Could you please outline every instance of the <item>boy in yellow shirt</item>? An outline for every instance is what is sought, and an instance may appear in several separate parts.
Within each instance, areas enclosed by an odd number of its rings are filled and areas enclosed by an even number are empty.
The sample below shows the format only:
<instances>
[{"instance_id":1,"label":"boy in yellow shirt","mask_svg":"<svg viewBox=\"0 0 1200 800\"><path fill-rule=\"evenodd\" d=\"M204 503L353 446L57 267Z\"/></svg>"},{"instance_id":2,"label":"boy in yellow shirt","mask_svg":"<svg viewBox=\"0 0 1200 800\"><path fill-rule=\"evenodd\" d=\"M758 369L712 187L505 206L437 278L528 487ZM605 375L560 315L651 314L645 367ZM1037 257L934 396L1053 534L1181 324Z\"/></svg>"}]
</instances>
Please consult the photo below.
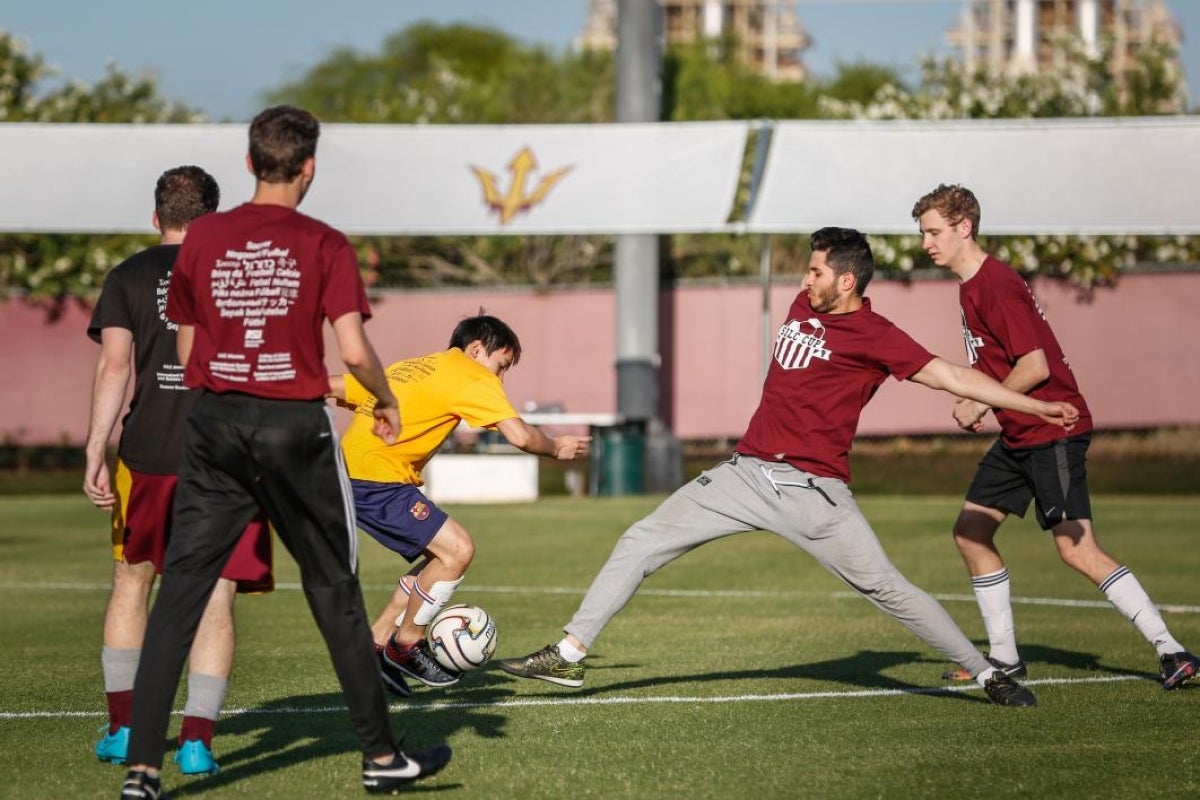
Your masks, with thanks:
<instances>
[{"instance_id":1,"label":"boy in yellow shirt","mask_svg":"<svg viewBox=\"0 0 1200 800\"><path fill-rule=\"evenodd\" d=\"M358 527L410 562L423 559L399 580L397 589L372 628L385 686L402 697L411 694L405 676L429 686L449 686L459 681L459 675L444 668L430 653L424 637L426 626L449 601L475 555L470 534L421 492L423 467L463 420L471 427L497 429L509 443L526 452L570 461L586 456L591 437L571 435L550 436L524 422L505 395L502 379L507 370L518 363L522 351L519 339L507 324L495 317L483 314L460 321L450 338L449 349L392 364L385 370L390 388L400 402L401 428L394 444L387 444L372 434L374 397L350 374L330 376L330 395L357 414L344 435L342 446L354 496Z\"/></svg>"}]
</instances>

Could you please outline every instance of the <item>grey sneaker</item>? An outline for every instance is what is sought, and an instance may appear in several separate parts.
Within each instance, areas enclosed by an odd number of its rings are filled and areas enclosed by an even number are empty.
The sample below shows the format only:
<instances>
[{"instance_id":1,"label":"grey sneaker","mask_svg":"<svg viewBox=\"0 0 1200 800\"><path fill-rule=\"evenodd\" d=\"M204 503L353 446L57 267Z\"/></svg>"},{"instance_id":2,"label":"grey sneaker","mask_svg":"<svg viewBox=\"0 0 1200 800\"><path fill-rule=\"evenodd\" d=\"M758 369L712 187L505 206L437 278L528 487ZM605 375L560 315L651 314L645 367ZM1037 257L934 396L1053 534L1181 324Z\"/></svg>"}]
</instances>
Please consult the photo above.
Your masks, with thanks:
<instances>
[{"instance_id":1,"label":"grey sneaker","mask_svg":"<svg viewBox=\"0 0 1200 800\"><path fill-rule=\"evenodd\" d=\"M984 690L988 697L993 703L1004 706L1023 707L1031 707L1036 706L1036 698L1032 692L1012 679L1001 670L997 670L984 684Z\"/></svg>"},{"instance_id":2,"label":"grey sneaker","mask_svg":"<svg viewBox=\"0 0 1200 800\"><path fill-rule=\"evenodd\" d=\"M389 671L398 670L404 675L430 687L449 687L459 682L462 673L448 671L430 652L427 642L423 640L396 659L391 654L391 642L383 651L382 658L386 675Z\"/></svg>"},{"instance_id":3,"label":"grey sneaker","mask_svg":"<svg viewBox=\"0 0 1200 800\"><path fill-rule=\"evenodd\" d=\"M1186 651L1165 655L1160 658L1163 690L1171 690L1189 684L1200 671L1200 658Z\"/></svg>"},{"instance_id":4,"label":"grey sneaker","mask_svg":"<svg viewBox=\"0 0 1200 800\"><path fill-rule=\"evenodd\" d=\"M556 644L551 644L536 652L520 658L499 660L498 665L506 673L519 677L539 679L566 687L578 688L583 686L584 666L582 661L573 663L566 660L559 652Z\"/></svg>"}]
</instances>

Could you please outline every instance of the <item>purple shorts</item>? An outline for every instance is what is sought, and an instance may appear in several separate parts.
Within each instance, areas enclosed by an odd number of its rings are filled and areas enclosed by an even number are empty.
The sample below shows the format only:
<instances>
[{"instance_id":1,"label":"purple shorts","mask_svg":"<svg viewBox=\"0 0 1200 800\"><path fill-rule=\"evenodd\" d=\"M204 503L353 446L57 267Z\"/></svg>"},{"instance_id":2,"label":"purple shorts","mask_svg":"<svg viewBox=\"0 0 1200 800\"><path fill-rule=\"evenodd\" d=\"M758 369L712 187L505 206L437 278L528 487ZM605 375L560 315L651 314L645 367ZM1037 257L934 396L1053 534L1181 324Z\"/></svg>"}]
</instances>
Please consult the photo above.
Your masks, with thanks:
<instances>
[{"instance_id":1,"label":"purple shorts","mask_svg":"<svg viewBox=\"0 0 1200 800\"><path fill-rule=\"evenodd\" d=\"M358 526L381 544L411 562L422 556L426 547L449 516L425 496L415 485L398 483L383 483L351 479Z\"/></svg>"}]
</instances>

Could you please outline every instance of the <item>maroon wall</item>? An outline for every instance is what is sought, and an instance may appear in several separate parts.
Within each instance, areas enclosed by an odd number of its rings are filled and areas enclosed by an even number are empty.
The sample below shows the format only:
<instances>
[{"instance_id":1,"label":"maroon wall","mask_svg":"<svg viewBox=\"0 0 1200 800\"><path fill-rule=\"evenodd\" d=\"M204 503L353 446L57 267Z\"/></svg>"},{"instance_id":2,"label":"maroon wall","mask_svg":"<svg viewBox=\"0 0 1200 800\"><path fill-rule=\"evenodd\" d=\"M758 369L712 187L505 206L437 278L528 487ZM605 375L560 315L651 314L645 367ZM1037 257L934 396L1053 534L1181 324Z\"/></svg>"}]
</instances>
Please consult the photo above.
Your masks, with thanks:
<instances>
[{"instance_id":1,"label":"maroon wall","mask_svg":"<svg viewBox=\"0 0 1200 800\"><path fill-rule=\"evenodd\" d=\"M1100 428L1200 425L1200 273L1126 275L1116 288L1099 289L1085 301L1071 288L1054 281L1036 281L1036 292L1067 353ZM456 321L483 308L507 320L522 337L523 360L506 378L510 396L519 410L526 402L559 403L569 412L615 412L615 307L611 289L583 289L541 295L523 291L428 291L384 294L374 302L376 315L367 328L383 360L390 361L443 348ZM739 435L757 403L764 360L760 288L751 286L685 287L664 294L659 311L664 372L672 378L663 388L672 430L684 439ZM0 440L22 443L83 443L97 346L86 338L87 312L72 306L52 321L46 311L16 300L0 301L0 368L8 378L0 384ZM936 280L905 284L879 280L868 291L874 306L938 355L963 361L956 282ZM861 434L952 432L950 398L919 386L888 381L863 414ZM792 282L771 289L771 335L799 286ZM336 355L327 360L337 370Z\"/></svg>"}]
</instances>

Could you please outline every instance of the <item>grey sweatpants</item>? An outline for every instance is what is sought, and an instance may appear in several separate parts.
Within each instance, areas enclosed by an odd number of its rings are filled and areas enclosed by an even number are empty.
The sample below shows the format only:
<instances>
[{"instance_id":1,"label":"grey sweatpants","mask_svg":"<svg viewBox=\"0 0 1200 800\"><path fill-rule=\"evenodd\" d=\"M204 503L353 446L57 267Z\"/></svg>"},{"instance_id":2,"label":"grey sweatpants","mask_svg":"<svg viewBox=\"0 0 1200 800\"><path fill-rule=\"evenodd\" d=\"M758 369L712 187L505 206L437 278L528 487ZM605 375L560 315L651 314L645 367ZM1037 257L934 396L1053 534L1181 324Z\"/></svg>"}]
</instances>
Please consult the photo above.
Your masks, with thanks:
<instances>
[{"instance_id":1,"label":"grey sweatpants","mask_svg":"<svg viewBox=\"0 0 1200 800\"><path fill-rule=\"evenodd\" d=\"M891 563L846 485L839 480L812 476L789 465L736 455L677 490L647 517L634 524L622 535L565 631L590 647L607 623L627 604L645 577L698 546L729 535L760 529L776 533L814 557L819 563L951 661L975 675L991 666L932 597L908 581Z\"/></svg>"}]
</instances>

